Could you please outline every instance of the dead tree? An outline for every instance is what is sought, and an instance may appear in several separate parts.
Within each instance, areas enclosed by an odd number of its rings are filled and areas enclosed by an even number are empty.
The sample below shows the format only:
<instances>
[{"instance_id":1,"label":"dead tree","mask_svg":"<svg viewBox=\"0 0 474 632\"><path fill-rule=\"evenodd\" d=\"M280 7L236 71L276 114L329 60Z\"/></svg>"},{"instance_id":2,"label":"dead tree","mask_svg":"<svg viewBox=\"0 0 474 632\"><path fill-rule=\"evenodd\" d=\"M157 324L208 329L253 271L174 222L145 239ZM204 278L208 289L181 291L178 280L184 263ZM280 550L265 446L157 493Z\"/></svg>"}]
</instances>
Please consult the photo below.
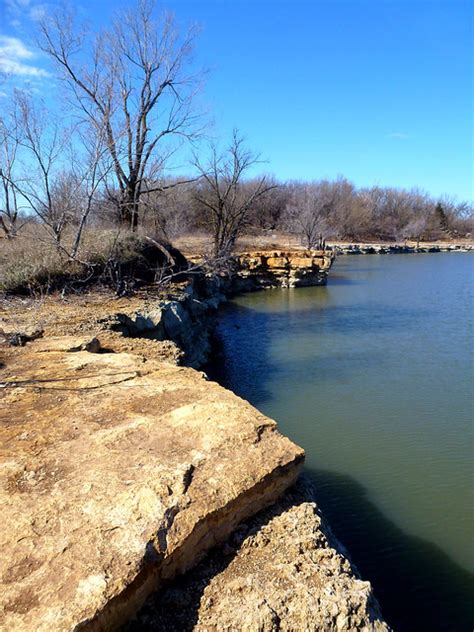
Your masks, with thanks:
<instances>
[{"instance_id":1,"label":"dead tree","mask_svg":"<svg viewBox=\"0 0 474 632\"><path fill-rule=\"evenodd\" d=\"M212 233L214 256L218 258L230 255L234 247L236 240L245 224L252 205L267 192L277 186L273 184L268 185L266 176L254 180L250 183L244 181L244 177L251 168L259 162L259 156L253 153L245 147L243 138L234 130L231 143L227 150L224 154L219 154L215 145L211 145L209 162L203 164L196 156L193 163L202 179L195 197L197 201L207 212Z\"/></svg>"},{"instance_id":2,"label":"dead tree","mask_svg":"<svg viewBox=\"0 0 474 632\"><path fill-rule=\"evenodd\" d=\"M18 164L19 143L16 136L11 130L12 120L8 121L4 118L0 118L0 228L8 239L13 239L23 224L20 214L21 208L21 203L18 188L14 185L17 181L17 175L16 168Z\"/></svg>"},{"instance_id":3,"label":"dead tree","mask_svg":"<svg viewBox=\"0 0 474 632\"><path fill-rule=\"evenodd\" d=\"M328 219L331 213L333 206L333 200L332 191L323 183L309 183L302 186L296 186L291 200L288 204L286 210L286 222L289 229L299 237L303 245L308 249L323 248L323 236L326 232L328 227Z\"/></svg>"},{"instance_id":4,"label":"dead tree","mask_svg":"<svg viewBox=\"0 0 474 632\"><path fill-rule=\"evenodd\" d=\"M71 185L65 172L61 170L61 161L67 138L67 132L61 126L58 118L40 104L33 102L32 98L23 91L16 91L13 103L13 116L14 123L9 133L10 140L18 146L22 154L21 175L15 178L8 177L8 181L17 198L24 201L24 207L41 221L53 237L58 247L60 246L61 238L72 212Z\"/></svg>"},{"instance_id":5,"label":"dead tree","mask_svg":"<svg viewBox=\"0 0 474 632\"><path fill-rule=\"evenodd\" d=\"M85 32L77 29L72 16L64 12L42 21L40 46L55 62L68 89L73 103L81 113L82 119L96 131L105 129L105 142L113 167L118 195L117 202L122 223L133 230L137 228L140 199L142 195L163 188L155 182L182 140L192 139L198 134L201 118L194 110L194 99L201 77L188 69L195 33L193 29L181 40L171 15L166 13L156 20L152 1L140 0L139 5L117 15L112 28L98 33L91 43ZM84 65L78 60L78 56L86 60Z\"/></svg>"}]
</instances>

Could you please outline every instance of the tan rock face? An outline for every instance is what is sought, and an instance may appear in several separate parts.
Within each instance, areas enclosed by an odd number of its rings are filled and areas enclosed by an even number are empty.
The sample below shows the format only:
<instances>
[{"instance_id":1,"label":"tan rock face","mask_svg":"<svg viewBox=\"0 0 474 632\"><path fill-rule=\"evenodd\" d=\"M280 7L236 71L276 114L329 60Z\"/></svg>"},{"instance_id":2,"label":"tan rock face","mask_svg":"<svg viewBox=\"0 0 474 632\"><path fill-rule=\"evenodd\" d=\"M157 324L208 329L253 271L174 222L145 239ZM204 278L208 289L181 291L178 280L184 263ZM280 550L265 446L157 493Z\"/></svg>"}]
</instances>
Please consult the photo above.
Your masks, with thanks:
<instances>
[{"instance_id":1,"label":"tan rock face","mask_svg":"<svg viewBox=\"0 0 474 632\"><path fill-rule=\"evenodd\" d=\"M311 490L303 481L280 502L239 527L225 547L214 550L198 567L149 600L134 622L130 623L126 632L181 632L193 630L197 632L242 630L247 632L274 631L388 631L388 627L381 617L369 583L359 579L347 559L333 547L337 544L319 515Z\"/></svg>"},{"instance_id":2,"label":"tan rock face","mask_svg":"<svg viewBox=\"0 0 474 632\"><path fill-rule=\"evenodd\" d=\"M100 343L98 339L94 337L87 338L75 336L64 336L62 337L49 337L36 342L33 348L34 352L68 352L87 351L91 353L98 353L100 349Z\"/></svg>"},{"instance_id":3,"label":"tan rock face","mask_svg":"<svg viewBox=\"0 0 474 632\"><path fill-rule=\"evenodd\" d=\"M262 287L270 286L293 287L308 285L324 285L327 281L327 274L334 260L334 254L330 251L303 251L269 251L242 253L238 259L240 269L237 275L243 278L257 279Z\"/></svg>"},{"instance_id":4,"label":"tan rock face","mask_svg":"<svg viewBox=\"0 0 474 632\"><path fill-rule=\"evenodd\" d=\"M46 341L39 340L9 354L2 372L0 395L0 443L1 447L0 500L4 522L0 535L0 587L1 599L0 630L16 631L109 630L128 618L159 583L194 565L208 548L224 541L236 525L276 499L296 479L304 452L277 432L275 423L229 392L195 371L125 353L71 352L71 341L50 342L38 352Z\"/></svg>"},{"instance_id":5,"label":"tan rock face","mask_svg":"<svg viewBox=\"0 0 474 632\"><path fill-rule=\"evenodd\" d=\"M261 258L261 265L266 266L271 269L279 268L280 269L287 269L289 266L289 259L285 257L278 257L276 256L272 257L272 256L265 258L263 255Z\"/></svg>"}]
</instances>

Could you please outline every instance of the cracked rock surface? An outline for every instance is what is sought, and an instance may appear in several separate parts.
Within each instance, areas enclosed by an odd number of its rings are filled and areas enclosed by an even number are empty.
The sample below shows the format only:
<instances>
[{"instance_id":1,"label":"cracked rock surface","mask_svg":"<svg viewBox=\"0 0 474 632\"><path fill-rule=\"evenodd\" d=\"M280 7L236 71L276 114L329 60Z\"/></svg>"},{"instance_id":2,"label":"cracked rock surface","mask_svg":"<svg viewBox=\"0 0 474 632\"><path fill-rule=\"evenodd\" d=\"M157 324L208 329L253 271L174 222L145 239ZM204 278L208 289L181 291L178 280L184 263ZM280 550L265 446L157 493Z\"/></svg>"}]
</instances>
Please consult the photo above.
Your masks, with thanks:
<instances>
[{"instance_id":1,"label":"cracked rock surface","mask_svg":"<svg viewBox=\"0 0 474 632\"><path fill-rule=\"evenodd\" d=\"M300 479L281 501L239 526L224 547L214 549L198 566L183 577L177 579L160 594L152 596L133 622L126 628L126 632L245 631L250 632L291 631L349 631L380 632L390 630L382 618L369 582L359 579L356 571L341 551L341 546L336 540L318 512L311 487L306 480Z\"/></svg>"},{"instance_id":2,"label":"cracked rock surface","mask_svg":"<svg viewBox=\"0 0 474 632\"><path fill-rule=\"evenodd\" d=\"M14 631L112 630L132 615L148 595L164 581L196 564L207 549L225 541L237 525L274 501L296 480L304 452L277 431L276 424L245 402L196 371L130 353L92 353L81 349L100 350L99 341L58 338L33 342L7 352L2 370L0 397L0 443L1 447L0 502L5 520L0 533L0 630Z\"/></svg>"}]
</instances>

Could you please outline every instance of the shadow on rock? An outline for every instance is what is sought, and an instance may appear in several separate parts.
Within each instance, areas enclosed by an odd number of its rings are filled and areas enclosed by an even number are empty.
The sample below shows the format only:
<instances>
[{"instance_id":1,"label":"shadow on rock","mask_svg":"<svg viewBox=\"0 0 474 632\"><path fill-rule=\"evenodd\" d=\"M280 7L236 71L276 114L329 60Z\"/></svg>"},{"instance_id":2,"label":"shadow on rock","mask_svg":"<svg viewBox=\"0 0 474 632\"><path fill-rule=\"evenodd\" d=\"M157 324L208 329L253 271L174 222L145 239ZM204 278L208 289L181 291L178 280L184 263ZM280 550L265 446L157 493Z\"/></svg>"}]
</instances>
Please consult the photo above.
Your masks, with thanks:
<instances>
[{"instance_id":1,"label":"shadow on rock","mask_svg":"<svg viewBox=\"0 0 474 632\"><path fill-rule=\"evenodd\" d=\"M321 523L321 517L315 509L313 489L307 478L302 476L295 487L286 493L283 499L239 526L225 545L212 550L197 567L183 576L178 578L159 593L151 596L134 621L126 628L127 632L152 631L168 632L193 630L196 625L201 629L269 630L288 629L326 630L340 628L343 619L346 630L369 629L386 630L377 604L369 587L354 576L346 559L340 555L337 544Z\"/></svg>"}]
</instances>

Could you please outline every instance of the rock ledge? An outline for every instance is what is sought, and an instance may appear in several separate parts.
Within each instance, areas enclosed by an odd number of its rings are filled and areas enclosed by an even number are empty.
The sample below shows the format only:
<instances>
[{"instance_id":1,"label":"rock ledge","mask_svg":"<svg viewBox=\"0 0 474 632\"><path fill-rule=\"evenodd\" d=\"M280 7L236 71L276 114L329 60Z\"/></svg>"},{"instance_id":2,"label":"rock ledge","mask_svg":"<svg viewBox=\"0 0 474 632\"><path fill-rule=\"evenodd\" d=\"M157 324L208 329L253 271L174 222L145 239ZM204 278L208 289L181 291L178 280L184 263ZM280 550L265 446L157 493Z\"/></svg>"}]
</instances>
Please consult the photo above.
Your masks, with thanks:
<instances>
[{"instance_id":1,"label":"rock ledge","mask_svg":"<svg viewBox=\"0 0 474 632\"><path fill-rule=\"evenodd\" d=\"M160 583L192 567L211 546L224 542L237 525L277 499L296 480L304 452L276 431L276 423L260 414L247 403L195 371L127 353L94 353L72 350L85 348L79 340L36 341L14 351L3 372L0 407L0 438L2 465L0 472L0 501L5 522L0 537L0 591L2 595L0 629L11 631L112 630L129 618Z\"/></svg>"}]
</instances>

